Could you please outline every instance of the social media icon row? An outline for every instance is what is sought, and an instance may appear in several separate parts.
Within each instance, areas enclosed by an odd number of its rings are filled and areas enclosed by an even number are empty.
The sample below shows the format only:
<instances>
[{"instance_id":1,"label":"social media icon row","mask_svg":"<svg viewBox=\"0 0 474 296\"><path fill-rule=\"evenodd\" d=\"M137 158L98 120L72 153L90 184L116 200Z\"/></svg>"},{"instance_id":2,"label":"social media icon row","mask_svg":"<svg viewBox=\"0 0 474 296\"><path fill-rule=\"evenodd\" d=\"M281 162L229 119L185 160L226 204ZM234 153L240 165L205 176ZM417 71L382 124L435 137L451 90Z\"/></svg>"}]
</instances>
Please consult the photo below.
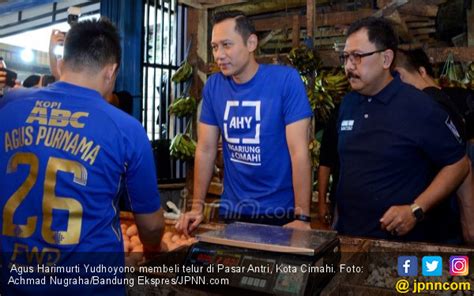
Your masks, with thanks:
<instances>
[{"instance_id":1,"label":"social media icon row","mask_svg":"<svg viewBox=\"0 0 474 296\"><path fill-rule=\"evenodd\" d=\"M442 268L443 264L442 257L438 256L424 256L422 259L422 276L442 276ZM399 276L418 276L418 258L415 256L398 256L398 262L397 267ZM449 261L449 271L451 276L467 276L469 272L469 258L466 256L450 256Z\"/></svg>"}]
</instances>

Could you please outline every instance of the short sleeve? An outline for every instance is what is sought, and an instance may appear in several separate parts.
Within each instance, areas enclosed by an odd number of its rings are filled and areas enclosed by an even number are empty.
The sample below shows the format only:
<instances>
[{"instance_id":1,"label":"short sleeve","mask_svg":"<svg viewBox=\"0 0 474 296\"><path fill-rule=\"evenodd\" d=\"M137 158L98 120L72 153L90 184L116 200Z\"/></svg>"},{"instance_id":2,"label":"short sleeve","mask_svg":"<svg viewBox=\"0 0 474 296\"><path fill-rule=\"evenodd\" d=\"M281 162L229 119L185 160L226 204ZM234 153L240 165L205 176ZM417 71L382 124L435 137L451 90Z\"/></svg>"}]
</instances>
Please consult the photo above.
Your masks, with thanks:
<instances>
[{"instance_id":1,"label":"short sleeve","mask_svg":"<svg viewBox=\"0 0 474 296\"><path fill-rule=\"evenodd\" d=\"M465 147L458 136L456 135L457 131L449 116L440 106L433 102L429 109L423 125L420 128L421 146L430 159L440 168L454 163L460 160L465 154Z\"/></svg>"},{"instance_id":2,"label":"short sleeve","mask_svg":"<svg viewBox=\"0 0 474 296\"><path fill-rule=\"evenodd\" d=\"M286 80L284 94L285 94L283 106L284 106L283 111L285 124L287 125L305 118L312 117L312 112L306 92L303 82L301 78L296 70L291 68L291 69Z\"/></svg>"},{"instance_id":3,"label":"short sleeve","mask_svg":"<svg viewBox=\"0 0 474 296\"><path fill-rule=\"evenodd\" d=\"M142 127L137 125L133 138L128 140L126 147L131 150L127 152L128 156L125 163L126 168L125 179L126 189L128 194L132 212L141 214L154 212L160 208L160 199L156 175L156 169L153 155L150 143L146 134Z\"/></svg>"},{"instance_id":4,"label":"short sleeve","mask_svg":"<svg viewBox=\"0 0 474 296\"><path fill-rule=\"evenodd\" d=\"M211 93L211 89L213 84L212 81L212 76L205 85L203 92L202 106L201 111L200 118L200 122L211 125L217 126L218 124L214 111L212 107L212 101L214 97Z\"/></svg>"}]
</instances>

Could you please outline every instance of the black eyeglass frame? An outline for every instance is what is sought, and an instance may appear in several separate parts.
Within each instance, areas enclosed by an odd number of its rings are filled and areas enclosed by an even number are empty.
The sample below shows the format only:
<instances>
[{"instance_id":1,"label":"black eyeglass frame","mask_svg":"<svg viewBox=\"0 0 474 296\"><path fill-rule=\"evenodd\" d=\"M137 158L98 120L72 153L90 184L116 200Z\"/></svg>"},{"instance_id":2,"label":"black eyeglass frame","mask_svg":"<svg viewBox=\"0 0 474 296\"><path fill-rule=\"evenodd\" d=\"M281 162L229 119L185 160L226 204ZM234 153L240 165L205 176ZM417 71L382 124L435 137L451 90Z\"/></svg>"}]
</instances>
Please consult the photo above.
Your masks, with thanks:
<instances>
[{"instance_id":1,"label":"black eyeglass frame","mask_svg":"<svg viewBox=\"0 0 474 296\"><path fill-rule=\"evenodd\" d=\"M373 55L373 54L382 52L388 49L379 49L381 50L376 50L371 52L365 53L343 53L339 56L340 60L340 62L344 65L346 65L347 61L350 60L350 56L354 57L352 63L356 65L360 64L362 60L362 58Z\"/></svg>"}]
</instances>

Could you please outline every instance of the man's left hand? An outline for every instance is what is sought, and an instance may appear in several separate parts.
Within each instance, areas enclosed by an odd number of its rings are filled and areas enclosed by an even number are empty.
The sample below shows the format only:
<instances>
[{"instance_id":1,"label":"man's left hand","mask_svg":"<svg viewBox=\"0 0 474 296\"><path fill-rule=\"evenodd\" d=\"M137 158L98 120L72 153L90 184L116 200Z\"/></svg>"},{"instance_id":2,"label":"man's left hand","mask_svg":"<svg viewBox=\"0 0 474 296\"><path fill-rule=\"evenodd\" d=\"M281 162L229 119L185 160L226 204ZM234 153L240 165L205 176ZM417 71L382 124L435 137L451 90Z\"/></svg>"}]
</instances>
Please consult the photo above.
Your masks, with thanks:
<instances>
[{"instance_id":1,"label":"man's left hand","mask_svg":"<svg viewBox=\"0 0 474 296\"><path fill-rule=\"evenodd\" d=\"M415 218L409 205L402 205L398 206L393 206L388 209L380 220L382 229L386 230L395 236L401 236L406 234L413 229L416 223L416 218Z\"/></svg>"},{"instance_id":2,"label":"man's left hand","mask_svg":"<svg viewBox=\"0 0 474 296\"><path fill-rule=\"evenodd\" d=\"M298 229L309 230L311 229L311 226L309 222L306 222L298 220L295 220L291 222L284 225L283 227L288 228Z\"/></svg>"}]
</instances>

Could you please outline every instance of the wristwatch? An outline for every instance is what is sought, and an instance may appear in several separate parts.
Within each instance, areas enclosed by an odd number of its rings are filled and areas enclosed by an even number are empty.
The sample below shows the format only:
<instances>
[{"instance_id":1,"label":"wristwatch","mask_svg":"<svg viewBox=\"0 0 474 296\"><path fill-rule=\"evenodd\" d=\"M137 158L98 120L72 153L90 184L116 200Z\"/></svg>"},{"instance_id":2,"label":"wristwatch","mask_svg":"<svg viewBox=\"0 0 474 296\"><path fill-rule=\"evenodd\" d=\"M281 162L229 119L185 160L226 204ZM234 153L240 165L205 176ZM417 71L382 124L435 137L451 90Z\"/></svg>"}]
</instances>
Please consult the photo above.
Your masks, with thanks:
<instances>
[{"instance_id":1,"label":"wristwatch","mask_svg":"<svg viewBox=\"0 0 474 296\"><path fill-rule=\"evenodd\" d=\"M416 219L417 222L419 222L423 220L424 218L424 212L422 208L418 205L414 203L410 205L411 210L413 214Z\"/></svg>"},{"instance_id":2,"label":"wristwatch","mask_svg":"<svg viewBox=\"0 0 474 296\"><path fill-rule=\"evenodd\" d=\"M310 216L302 215L296 215L295 214L294 219L297 220L305 222L311 222L311 218Z\"/></svg>"}]
</instances>

